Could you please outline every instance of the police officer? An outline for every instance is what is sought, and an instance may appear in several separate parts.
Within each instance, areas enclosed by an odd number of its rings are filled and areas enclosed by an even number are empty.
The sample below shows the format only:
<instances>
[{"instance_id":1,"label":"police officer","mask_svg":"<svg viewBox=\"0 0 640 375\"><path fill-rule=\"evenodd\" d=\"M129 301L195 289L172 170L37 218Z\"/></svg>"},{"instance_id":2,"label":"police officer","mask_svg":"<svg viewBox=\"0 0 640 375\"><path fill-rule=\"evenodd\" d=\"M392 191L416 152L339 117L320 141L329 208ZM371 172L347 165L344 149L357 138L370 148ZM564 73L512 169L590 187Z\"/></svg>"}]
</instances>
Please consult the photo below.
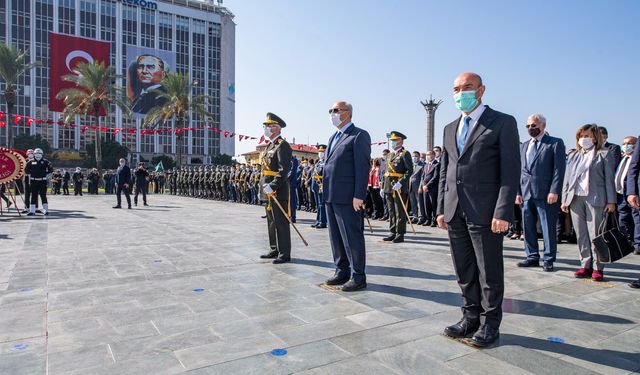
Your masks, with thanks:
<instances>
[{"instance_id":1,"label":"police officer","mask_svg":"<svg viewBox=\"0 0 640 375\"><path fill-rule=\"evenodd\" d=\"M31 200L31 192L30 177L25 167L25 173L23 186L24 194L24 199L25 209L21 213L29 213L29 207ZM27 165L34 160L34 149L27 149Z\"/></svg>"},{"instance_id":2,"label":"police officer","mask_svg":"<svg viewBox=\"0 0 640 375\"><path fill-rule=\"evenodd\" d=\"M286 127L286 123L279 117L272 113L267 113L264 125L264 134L269 143L260 156L260 162L263 167L260 183L261 198L267 201L266 209L270 247L270 252L261 256L261 258L275 258L272 263L277 264L289 262L291 258L291 248L290 227L287 217L288 213L281 210L289 210L289 186L287 178L291 165L292 148L281 136L281 129ZM280 207L274 202L275 199L279 203Z\"/></svg>"},{"instance_id":3,"label":"police officer","mask_svg":"<svg viewBox=\"0 0 640 375\"><path fill-rule=\"evenodd\" d=\"M52 173L53 169L50 162L43 158L43 150L37 147L34 151L34 160L27 163L26 172L30 177L31 193L31 201L28 216L32 216L35 215L35 211L38 198L39 195L42 202L44 215L48 215L48 203L46 194L47 190L47 178L48 174Z\"/></svg>"},{"instance_id":4,"label":"police officer","mask_svg":"<svg viewBox=\"0 0 640 375\"><path fill-rule=\"evenodd\" d=\"M315 166L315 168L312 174L311 189L314 195L317 209L316 222L311 226L318 229L327 228L327 222L323 196L322 181L325 155L326 145L318 145L318 160Z\"/></svg>"},{"instance_id":5,"label":"police officer","mask_svg":"<svg viewBox=\"0 0 640 375\"><path fill-rule=\"evenodd\" d=\"M407 201L408 197L408 186L410 177L413 171L413 164L411 155L403 146L403 142L407 137L400 132L394 131L390 133L391 148L392 152L386 157L386 171L384 177L383 190L386 197L390 221L390 236L383 238L383 241L397 243L404 242L404 235L406 232L407 216L404 205Z\"/></svg>"},{"instance_id":6,"label":"police officer","mask_svg":"<svg viewBox=\"0 0 640 375\"><path fill-rule=\"evenodd\" d=\"M77 167L75 172L73 173L72 178L74 185L74 196L80 195L81 196L83 195L82 190L82 188L84 176L81 171L81 167Z\"/></svg>"}]
</instances>

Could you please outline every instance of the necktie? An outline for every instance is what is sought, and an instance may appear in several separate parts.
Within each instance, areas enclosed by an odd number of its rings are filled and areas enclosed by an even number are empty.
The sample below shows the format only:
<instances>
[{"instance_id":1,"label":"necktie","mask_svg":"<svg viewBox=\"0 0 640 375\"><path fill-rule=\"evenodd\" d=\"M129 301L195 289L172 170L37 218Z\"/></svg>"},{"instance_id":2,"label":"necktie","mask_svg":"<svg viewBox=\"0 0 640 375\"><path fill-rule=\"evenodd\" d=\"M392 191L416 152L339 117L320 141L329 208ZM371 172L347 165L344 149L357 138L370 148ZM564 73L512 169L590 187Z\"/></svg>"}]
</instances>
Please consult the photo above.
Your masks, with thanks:
<instances>
[{"instance_id":1,"label":"necktie","mask_svg":"<svg viewBox=\"0 0 640 375\"><path fill-rule=\"evenodd\" d=\"M343 132L337 131L335 136L334 137L330 146L330 148L332 151L334 147L337 142L341 136Z\"/></svg>"},{"instance_id":2,"label":"necktie","mask_svg":"<svg viewBox=\"0 0 640 375\"><path fill-rule=\"evenodd\" d=\"M527 164L529 169L531 168L533 161L535 158L537 154L538 150L538 143L537 139L533 139L532 142L531 146L529 148L527 158Z\"/></svg>"},{"instance_id":3,"label":"necktie","mask_svg":"<svg viewBox=\"0 0 640 375\"><path fill-rule=\"evenodd\" d=\"M623 194L624 192L624 187L622 184L623 180L622 177L627 164L630 159L629 157L625 157L622 162L617 173L615 180L615 184L616 190L619 194Z\"/></svg>"},{"instance_id":4,"label":"necktie","mask_svg":"<svg viewBox=\"0 0 640 375\"><path fill-rule=\"evenodd\" d=\"M466 143L467 138L470 126L471 118L470 116L466 116L464 119L464 124L458 138L457 143L459 153L461 153L463 150Z\"/></svg>"}]
</instances>

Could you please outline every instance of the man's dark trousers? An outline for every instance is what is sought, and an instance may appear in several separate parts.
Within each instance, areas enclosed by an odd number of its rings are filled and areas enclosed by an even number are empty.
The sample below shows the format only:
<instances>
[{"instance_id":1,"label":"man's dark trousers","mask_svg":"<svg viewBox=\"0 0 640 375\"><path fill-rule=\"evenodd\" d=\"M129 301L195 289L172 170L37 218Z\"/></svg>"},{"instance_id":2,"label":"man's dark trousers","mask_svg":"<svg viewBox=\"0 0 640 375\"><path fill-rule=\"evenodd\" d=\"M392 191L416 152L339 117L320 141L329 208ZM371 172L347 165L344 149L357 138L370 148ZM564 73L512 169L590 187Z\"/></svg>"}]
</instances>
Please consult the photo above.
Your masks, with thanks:
<instances>
[{"instance_id":1,"label":"man's dark trousers","mask_svg":"<svg viewBox=\"0 0 640 375\"><path fill-rule=\"evenodd\" d=\"M354 249L365 249L364 233L362 229L364 219L361 211L355 212L353 205L345 204L324 203L327 214L327 222L330 240L337 274L341 277L348 277L351 274L355 283L359 284L366 281L365 271L366 257L365 251L354 251ZM350 263L353 269L353 273L350 271Z\"/></svg>"},{"instance_id":2,"label":"man's dark trousers","mask_svg":"<svg viewBox=\"0 0 640 375\"><path fill-rule=\"evenodd\" d=\"M624 195L617 193L618 205L619 223L621 231L629 237L636 249L640 248L640 210L632 208L627 202Z\"/></svg>"},{"instance_id":3,"label":"man's dark trousers","mask_svg":"<svg viewBox=\"0 0 640 375\"><path fill-rule=\"evenodd\" d=\"M528 259L539 260L540 256L539 251L537 231L537 222L540 221L541 227L543 232L544 246L543 261L548 262L555 262L557 249L557 236L556 225L558 220L559 210L559 202L551 205L544 200L538 199L527 199L522 206L522 212L524 228L525 242L525 252Z\"/></svg>"},{"instance_id":4,"label":"man's dark trousers","mask_svg":"<svg viewBox=\"0 0 640 375\"><path fill-rule=\"evenodd\" d=\"M451 252L458 283L462 291L464 301L462 309L464 316L469 319L485 318L484 323L497 329L501 323L504 288L503 243L503 235L492 232L490 224L476 224L469 222L463 210L458 206L454 216L448 224L448 233L451 244Z\"/></svg>"},{"instance_id":5,"label":"man's dark trousers","mask_svg":"<svg viewBox=\"0 0 640 375\"><path fill-rule=\"evenodd\" d=\"M129 188L125 188L121 186L118 186L117 189L116 193L117 195L117 206L121 206L121 193L124 192L126 200L127 200L128 206L129 208L131 205L131 200L130 195Z\"/></svg>"}]
</instances>

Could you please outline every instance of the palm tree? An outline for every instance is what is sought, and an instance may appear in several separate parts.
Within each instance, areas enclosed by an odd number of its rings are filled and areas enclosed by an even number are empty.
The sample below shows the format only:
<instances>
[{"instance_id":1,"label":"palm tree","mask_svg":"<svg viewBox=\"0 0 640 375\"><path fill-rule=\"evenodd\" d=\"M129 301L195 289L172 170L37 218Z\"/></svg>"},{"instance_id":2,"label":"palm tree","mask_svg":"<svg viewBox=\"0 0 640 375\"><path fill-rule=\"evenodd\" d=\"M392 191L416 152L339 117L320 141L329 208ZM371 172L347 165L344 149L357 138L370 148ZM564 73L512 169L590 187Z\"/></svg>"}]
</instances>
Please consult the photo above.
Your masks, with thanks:
<instances>
[{"instance_id":1,"label":"palm tree","mask_svg":"<svg viewBox=\"0 0 640 375\"><path fill-rule=\"evenodd\" d=\"M0 78L4 81L5 85L4 95L7 107L6 122L7 147L11 149L13 145L12 126L10 120L16 101L17 94L15 84L19 76L41 64L38 62L27 62L27 52L19 50L16 46L0 43Z\"/></svg>"},{"instance_id":2,"label":"palm tree","mask_svg":"<svg viewBox=\"0 0 640 375\"><path fill-rule=\"evenodd\" d=\"M143 126L148 127L157 127L165 124L175 118L175 127L177 135L177 159L176 166L180 167L182 163L183 135L182 129L184 129L186 124L186 119L190 110L205 118L212 116L205 110L205 103L211 97L203 95L198 95L190 97L190 80L188 75L184 74L171 72L167 74L162 83L162 88L153 90L157 93L158 103L164 103L150 109L147 113L143 122Z\"/></svg>"},{"instance_id":3,"label":"palm tree","mask_svg":"<svg viewBox=\"0 0 640 375\"><path fill-rule=\"evenodd\" d=\"M115 69L101 61L95 61L90 63L79 63L74 70L74 74L63 76L62 79L76 84L75 88L63 89L57 94L57 98L64 100L65 106L64 113L68 122L74 115L89 116L94 116L96 121L96 133L95 145L96 167L101 175L102 171L101 134L99 117L102 109L106 115L110 113L112 103L122 110L125 115L130 116L131 112L123 89L115 83L118 77L115 73Z\"/></svg>"}]
</instances>

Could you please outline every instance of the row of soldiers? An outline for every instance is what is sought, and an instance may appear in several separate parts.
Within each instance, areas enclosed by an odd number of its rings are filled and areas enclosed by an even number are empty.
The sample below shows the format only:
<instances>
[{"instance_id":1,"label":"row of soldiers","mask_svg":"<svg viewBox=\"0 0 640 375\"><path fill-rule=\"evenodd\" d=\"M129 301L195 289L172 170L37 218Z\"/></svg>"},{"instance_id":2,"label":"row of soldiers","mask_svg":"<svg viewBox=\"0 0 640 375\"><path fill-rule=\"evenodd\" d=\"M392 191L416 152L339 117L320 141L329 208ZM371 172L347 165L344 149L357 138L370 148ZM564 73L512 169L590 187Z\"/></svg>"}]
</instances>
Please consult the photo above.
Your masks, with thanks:
<instances>
[{"instance_id":1,"label":"row of soldiers","mask_svg":"<svg viewBox=\"0 0 640 375\"><path fill-rule=\"evenodd\" d=\"M173 195L188 196L192 197L225 201L230 201L249 204L260 204L258 196L258 185L261 173L261 167L258 163L229 166L221 165L189 166L169 171L168 180L169 191Z\"/></svg>"}]
</instances>

